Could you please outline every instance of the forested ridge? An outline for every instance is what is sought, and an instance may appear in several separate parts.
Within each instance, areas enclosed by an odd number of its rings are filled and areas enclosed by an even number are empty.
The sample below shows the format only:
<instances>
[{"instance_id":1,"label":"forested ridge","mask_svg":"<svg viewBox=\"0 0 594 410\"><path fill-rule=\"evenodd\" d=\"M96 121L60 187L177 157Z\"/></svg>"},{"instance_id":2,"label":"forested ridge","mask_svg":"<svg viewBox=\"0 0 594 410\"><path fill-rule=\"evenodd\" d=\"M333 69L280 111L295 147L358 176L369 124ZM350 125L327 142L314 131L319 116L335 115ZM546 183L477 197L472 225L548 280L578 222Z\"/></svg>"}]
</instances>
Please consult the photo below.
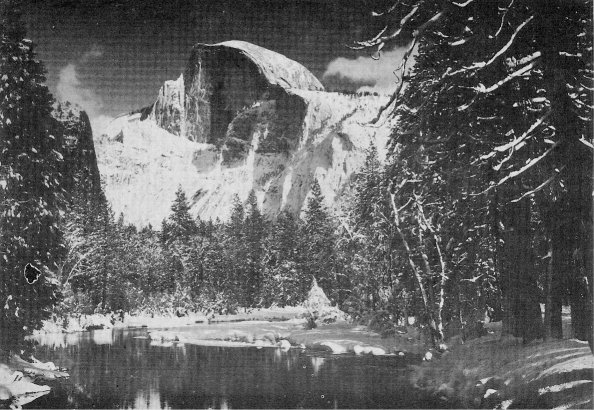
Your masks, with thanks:
<instances>
[{"instance_id":1,"label":"forested ridge","mask_svg":"<svg viewBox=\"0 0 594 410\"><path fill-rule=\"evenodd\" d=\"M241 308L295 305L303 302L314 278L332 302L356 320L388 333L414 316L436 347L455 334L472 335L486 315L493 321L503 320L503 332L530 340L562 336L561 306L570 305L574 337L592 341L592 87L592 1L422 1L385 3L373 13L386 29L353 47L380 53L386 45L409 44L402 67L396 67L400 82L390 102L378 114L375 123L397 118L386 163L379 162L376 146L371 141L364 166L353 181L347 208L332 214L315 179L302 215L283 213L268 221L258 209L256 194L252 191L244 204L236 197L230 221L206 221L191 217L185 193L179 188L169 216L159 227L136 228L112 213L100 187L86 167L65 166L69 157L67 134L77 131L65 126L44 84L43 64L37 61L19 19L17 2L3 0L0 11L1 56L0 77L0 276L0 348L4 353L20 350L24 337L52 315L71 317L79 314L121 312L185 315L188 311L222 314ZM30 262L43 272L35 284L26 283L22 269Z\"/></svg>"}]
</instances>

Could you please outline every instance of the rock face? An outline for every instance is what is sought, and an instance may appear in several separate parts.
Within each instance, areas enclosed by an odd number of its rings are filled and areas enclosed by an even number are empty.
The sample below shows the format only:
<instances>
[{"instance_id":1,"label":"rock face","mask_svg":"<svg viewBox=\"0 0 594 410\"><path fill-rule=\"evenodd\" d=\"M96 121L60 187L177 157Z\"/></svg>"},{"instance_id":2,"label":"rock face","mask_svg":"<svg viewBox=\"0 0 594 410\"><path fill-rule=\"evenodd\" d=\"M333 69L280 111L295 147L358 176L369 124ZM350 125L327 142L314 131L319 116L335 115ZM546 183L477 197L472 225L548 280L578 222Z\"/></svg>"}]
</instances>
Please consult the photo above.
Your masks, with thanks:
<instances>
[{"instance_id":1,"label":"rock face","mask_svg":"<svg viewBox=\"0 0 594 410\"><path fill-rule=\"evenodd\" d=\"M180 135L186 130L182 127L185 122L184 111L185 95L183 75L174 81L166 81L160 90L156 101L153 106L149 115L150 119L167 131L175 135Z\"/></svg>"},{"instance_id":2,"label":"rock face","mask_svg":"<svg viewBox=\"0 0 594 410\"><path fill-rule=\"evenodd\" d=\"M231 41L213 45L196 45L184 74L175 81L166 81L148 115L142 113L120 117L112 123L106 139L97 144L99 166L105 182L106 195L116 214L122 212L128 221L142 226L150 223L156 227L167 216L178 185L182 186L191 202L192 212L204 219L228 219L233 196L237 194L243 201L254 190L263 211L273 219L282 209L297 213L302 210L314 178L318 180L329 207L339 207L354 174L363 163L366 150L372 142L382 151L390 132L389 123L381 127L367 125L387 98L375 96L358 96L324 92L321 83L303 66L279 54L245 42Z\"/></svg>"},{"instance_id":3,"label":"rock face","mask_svg":"<svg viewBox=\"0 0 594 410\"><path fill-rule=\"evenodd\" d=\"M101 188L101 183L94 144L92 131L89 119L85 111L80 107L67 102L58 102L54 104L52 114L61 128L61 132L64 137L64 159L62 172L66 177L66 184L65 188L67 192L74 194L73 190L79 188L84 185L84 190L89 193L97 194Z\"/></svg>"},{"instance_id":4,"label":"rock face","mask_svg":"<svg viewBox=\"0 0 594 410\"><path fill-rule=\"evenodd\" d=\"M177 81L167 81L161 89L157 100L153 106L150 116L160 127L176 135L181 135L195 142L219 143L224 138L228 127L238 113L259 101L283 99L286 95L283 91L288 89L323 90L322 84L302 65L277 53L243 41L228 41L217 44L197 44L193 49L185 74L180 76Z\"/></svg>"},{"instance_id":5,"label":"rock face","mask_svg":"<svg viewBox=\"0 0 594 410\"><path fill-rule=\"evenodd\" d=\"M187 94L186 107L186 126L185 135L188 139L198 142L206 142L218 145L225 136L228 126L237 114L260 100L278 100L284 96L283 90L290 89L323 90L323 86L308 70L298 63L272 51L242 41L231 41L213 45L200 44L194 47L185 75L187 82L185 89Z\"/></svg>"}]
</instances>

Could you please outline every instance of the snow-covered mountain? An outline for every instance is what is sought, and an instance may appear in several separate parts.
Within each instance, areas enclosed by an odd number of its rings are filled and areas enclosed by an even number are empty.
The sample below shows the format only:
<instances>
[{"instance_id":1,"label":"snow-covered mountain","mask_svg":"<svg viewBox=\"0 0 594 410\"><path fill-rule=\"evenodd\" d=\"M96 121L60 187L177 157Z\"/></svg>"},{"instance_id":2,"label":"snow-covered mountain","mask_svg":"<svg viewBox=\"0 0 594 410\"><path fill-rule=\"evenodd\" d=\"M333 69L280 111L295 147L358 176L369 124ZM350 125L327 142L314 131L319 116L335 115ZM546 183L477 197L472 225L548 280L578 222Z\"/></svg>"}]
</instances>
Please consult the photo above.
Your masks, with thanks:
<instances>
[{"instance_id":1,"label":"snow-covered mountain","mask_svg":"<svg viewBox=\"0 0 594 410\"><path fill-rule=\"evenodd\" d=\"M245 42L234 41L211 45L198 44L194 47L187 69L177 80L165 82L153 107L114 120L105 136L97 138L96 146L99 168L105 184L106 195L116 214L123 213L126 220L137 225L153 224L156 228L168 214L178 185L183 187L192 205L192 212L204 219L228 219L234 194L245 200L251 189L255 191L262 210L272 218L284 209L297 213L303 209L313 180L317 178L329 206L338 207L355 174L364 161L366 147L372 142L382 151L391 129L386 123L380 127L368 125L387 98L376 96L357 96L325 92L319 81L303 66L275 52Z\"/></svg>"}]
</instances>

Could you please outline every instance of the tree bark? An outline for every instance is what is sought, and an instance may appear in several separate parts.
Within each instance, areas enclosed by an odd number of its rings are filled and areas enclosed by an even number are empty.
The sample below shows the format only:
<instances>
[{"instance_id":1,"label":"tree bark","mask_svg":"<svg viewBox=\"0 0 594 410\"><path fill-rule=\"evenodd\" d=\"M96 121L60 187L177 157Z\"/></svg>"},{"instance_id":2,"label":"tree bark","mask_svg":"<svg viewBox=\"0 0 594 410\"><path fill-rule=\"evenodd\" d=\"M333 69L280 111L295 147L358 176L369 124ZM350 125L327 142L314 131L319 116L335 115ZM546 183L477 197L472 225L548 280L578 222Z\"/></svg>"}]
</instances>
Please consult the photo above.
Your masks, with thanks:
<instances>
[{"instance_id":1,"label":"tree bark","mask_svg":"<svg viewBox=\"0 0 594 410\"><path fill-rule=\"evenodd\" d=\"M531 207L529 200L524 200L514 203L508 202L501 218L504 229L502 233L503 239L501 265L500 282L503 299L502 304L504 313L502 332L518 337L523 337L526 342L543 337L543 331L542 316L539 301L539 291L537 285L537 277L534 267L534 259L532 249L532 234L530 226ZM504 197L509 198L519 197L521 186L517 183L510 182Z\"/></svg>"},{"instance_id":2,"label":"tree bark","mask_svg":"<svg viewBox=\"0 0 594 410\"><path fill-rule=\"evenodd\" d=\"M550 340L552 336L552 328L551 324L552 312L552 296L551 292L552 288L552 276L553 272L552 263L552 246L549 238L549 245L548 260L545 281L544 287L545 291L546 298L545 303L544 326L544 340Z\"/></svg>"},{"instance_id":3,"label":"tree bark","mask_svg":"<svg viewBox=\"0 0 594 410\"><path fill-rule=\"evenodd\" d=\"M567 2L551 1L542 3L540 30L545 38L557 38L558 41L542 42L543 79L551 105L551 113L550 120L555 130L555 136L561 143L554 152L553 159L557 168L565 167L562 176L566 191L559 200L557 211L550 217L555 219L556 237L552 245L558 249L553 255L555 266L560 268L556 274L561 276L565 286L561 290L566 292L571 306L571 315L574 337L583 340L591 340L592 336L592 188L592 170L593 158L592 151L579 142L581 137L591 141L592 131L590 120L582 122L566 86L583 75L580 71L587 68L588 63L586 59L582 61L569 58L566 52L568 48L576 48L575 38L566 36L566 27L567 21L559 11L568 6ZM591 6L584 3L575 3L576 11L591 13Z\"/></svg>"},{"instance_id":4,"label":"tree bark","mask_svg":"<svg viewBox=\"0 0 594 410\"><path fill-rule=\"evenodd\" d=\"M569 223L567 233L574 240L569 242L570 247L566 253L569 258L568 264L570 272L569 279L569 297L571 308L572 329L576 338L580 340L588 340L592 338L592 303L591 299L592 273L592 203L591 199L592 185L591 179L592 159L590 152L580 148L577 141L571 141L568 147L572 160L567 168L568 188L567 199L568 203L566 217Z\"/></svg>"},{"instance_id":5,"label":"tree bark","mask_svg":"<svg viewBox=\"0 0 594 410\"><path fill-rule=\"evenodd\" d=\"M563 282L562 268L559 263L560 258L558 254L558 245L555 245L556 241L556 235L549 235L549 260L547 266L545 288L546 295L544 327L545 338L548 339L554 338L559 339L563 337L562 328L562 303L565 292Z\"/></svg>"}]
</instances>

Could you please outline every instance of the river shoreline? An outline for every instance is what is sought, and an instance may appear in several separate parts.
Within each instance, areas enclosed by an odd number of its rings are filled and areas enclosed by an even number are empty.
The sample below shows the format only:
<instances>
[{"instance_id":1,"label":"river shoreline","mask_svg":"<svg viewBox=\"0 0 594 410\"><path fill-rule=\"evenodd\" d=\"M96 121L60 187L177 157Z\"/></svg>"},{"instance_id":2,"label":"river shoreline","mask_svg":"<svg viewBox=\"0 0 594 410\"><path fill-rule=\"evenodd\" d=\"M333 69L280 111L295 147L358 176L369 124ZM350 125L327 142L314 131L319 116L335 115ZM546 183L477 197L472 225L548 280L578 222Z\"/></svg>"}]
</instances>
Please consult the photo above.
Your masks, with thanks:
<instances>
[{"instance_id":1,"label":"river shoreline","mask_svg":"<svg viewBox=\"0 0 594 410\"><path fill-rule=\"evenodd\" d=\"M516 408L520 407L559 408L590 408L592 404L592 385L594 362L587 343L571 339L533 342L525 346L518 338L500 338L500 323L488 324L489 335L462 343L461 339L453 339L445 353L435 352L422 343L418 331L411 327L400 333L383 338L366 327L344 322L323 325L307 331L303 308L285 308L271 310L260 310L216 317L192 314L182 317L125 316L114 323L111 316L97 315L69 320L70 327L60 329L56 323L48 324L32 338L46 337L65 338L75 329L86 325L99 335L103 332L112 333L108 328L124 329L145 328L152 343L163 346L172 346L183 343L188 344L242 347L253 345L260 348L303 349L320 350L332 354L379 355L406 355L413 369L413 385L426 395L449 407L478 408ZM13 372L19 369L11 365ZM59 329L62 333L50 332Z\"/></svg>"}]
</instances>

